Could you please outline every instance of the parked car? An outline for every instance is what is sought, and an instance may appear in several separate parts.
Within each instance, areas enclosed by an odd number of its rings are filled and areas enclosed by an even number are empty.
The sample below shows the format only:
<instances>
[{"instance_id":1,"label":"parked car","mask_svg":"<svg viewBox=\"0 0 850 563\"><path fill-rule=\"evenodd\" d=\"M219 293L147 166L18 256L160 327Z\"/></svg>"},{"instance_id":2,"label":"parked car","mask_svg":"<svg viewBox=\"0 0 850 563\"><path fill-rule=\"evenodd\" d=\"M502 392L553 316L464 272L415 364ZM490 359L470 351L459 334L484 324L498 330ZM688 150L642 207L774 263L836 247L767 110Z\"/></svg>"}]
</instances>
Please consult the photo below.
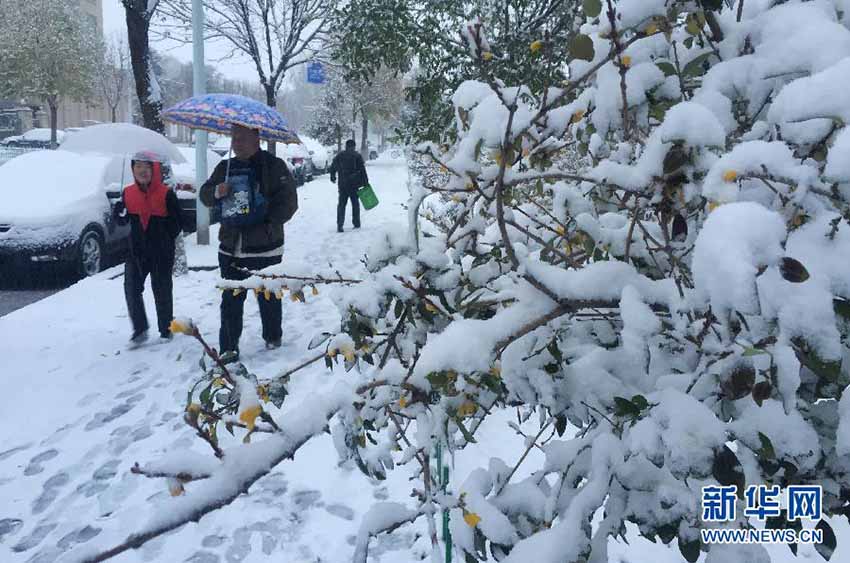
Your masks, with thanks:
<instances>
[{"instance_id":1,"label":"parked car","mask_svg":"<svg viewBox=\"0 0 850 563\"><path fill-rule=\"evenodd\" d=\"M297 185L300 186L307 182L312 180L314 176L313 164L308 148L303 144L282 144L278 146L277 155L287 161L295 177Z\"/></svg>"},{"instance_id":2,"label":"parked car","mask_svg":"<svg viewBox=\"0 0 850 563\"><path fill-rule=\"evenodd\" d=\"M51 130L48 128L38 128L30 130L19 136L11 137L7 137L2 144L9 147L40 149L46 149L50 148L51 142ZM66 134L63 130L57 130L57 143L61 143Z\"/></svg>"},{"instance_id":3,"label":"parked car","mask_svg":"<svg viewBox=\"0 0 850 563\"><path fill-rule=\"evenodd\" d=\"M167 181L175 191L179 201L184 221L184 227L187 232L194 232L197 227L197 213L196 204L199 186L196 186L195 169L195 147L177 146L179 150L186 159L186 163L179 164L171 166L171 173ZM206 178L208 178L222 159L218 154L208 148L207 153L207 169ZM213 207L211 211L210 224L215 224L220 219L217 207Z\"/></svg>"},{"instance_id":4,"label":"parked car","mask_svg":"<svg viewBox=\"0 0 850 563\"><path fill-rule=\"evenodd\" d=\"M108 255L123 252L129 235L129 227L115 224L112 213L113 205L120 196L121 187L130 177L129 162L118 156L82 155L61 150L31 152L15 157L0 168L0 197L4 203L0 207L0 272L15 271L20 268L46 263L69 265L82 275L92 275L100 271Z\"/></svg>"},{"instance_id":5,"label":"parked car","mask_svg":"<svg viewBox=\"0 0 850 563\"><path fill-rule=\"evenodd\" d=\"M300 136L301 141L307 148L312 162L314 174L322 174L327 173L331 162L327 149L321 145L318 141L310 137Z\"/></svg>"}]
</instances>

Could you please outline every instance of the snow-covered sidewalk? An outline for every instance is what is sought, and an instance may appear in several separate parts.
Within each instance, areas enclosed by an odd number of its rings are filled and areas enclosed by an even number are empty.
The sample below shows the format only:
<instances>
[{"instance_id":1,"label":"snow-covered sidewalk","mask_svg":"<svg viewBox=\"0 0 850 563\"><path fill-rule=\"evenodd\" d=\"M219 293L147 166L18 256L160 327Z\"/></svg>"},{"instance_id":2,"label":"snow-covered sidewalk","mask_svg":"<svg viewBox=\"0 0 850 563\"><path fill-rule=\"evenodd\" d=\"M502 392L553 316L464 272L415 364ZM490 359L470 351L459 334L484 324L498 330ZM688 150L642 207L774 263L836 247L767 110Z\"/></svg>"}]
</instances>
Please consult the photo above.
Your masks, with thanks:
<instances>
[{"instance_id":1,"label":"snow-covered sidewalk","mask_svg":"<svg viewBox=\"0 0 850 563\"><path fill-rule=\"evenodd\" d=\"M0 319L0 350L4 395L0 431L0 561L53 561L82 542L110 547L168 506L166 483L130 474L132 463L151 461L169 450L188 449L210 455L181 417L189 381L198 376L201 351L195 340L177 335L174 341L127 352L124 346L130 330L123 295L121 268L114 268ZM360 517L376 498L386 498L389 485L374 486L355 468L338 469L332 442L328 436L305 446L292 462L260 482L232 506L143 549L118 557L115 561L260 561L274 553L274 561L343 561L350 558ZM403 162L370 163L369 173L382 201L376 209L363 213L363 229L336 233L336 190L325 175L299 189L299 212L287 227L285 263L323 271L331 266L352 276L364 270L360 261L371 240L389 228L403 229L406 218L406 169ZM284 303L284 347L275 353L264 350L255 300L248 299L242 344L243 362L259 376L269 377L308 358L307 341L318 332L339 329L339 316L324 287L318 297L308 296L308 303ZM210 343L217 346L219 292L217 271L196 271L175 280L175 315L193 317ZM321 392L343 373L331 374L322 363L294 378L284 411L306 394ZM186 239L190 266L216 264L215 228L212 247L199 247ZM386 548L407 548L413 539L402 535ZM150 321L156 319L149 289L145 297ZM277 419L286 424L285 413Z\"/></svg>"},{"instance_id":2,"label":"snow-covered sidewalk","mask_svg":"<svg viewBox=\"0 0 850 563\"><path fill-rule=\"evenodd\" d=\"M213 457L209 449L181 419L190 381L199 376L200 348L192 338L177 336L174 341L127 352L124 347L129 332L120 269L113 269L0 319L0 379L3 399L0 414L0 562L61 562L65 553L80 545L109 548L168 510L171 500L165 482L132 475L130 467L182 449ZM382 482L368 480L353 466L339 466L330 435L315 438L233 504L114 560L121 562L144 561L205 563L274 561L278 563L350 562L361 518L375 501L388 500L409 504L411 466L392 473ZM325 271L329 265L349 277L363 274L361 259L374 239L389 229L406 228L407 172L403 162L369 164L369 174L382 202L374 211L364 212L362 230L337 234L335 227L336 190L326 175L299 189L300 210L286 230L286 264ZM253 296L248 299L242 345L243 363L261 377L270 377L312 356L306 345L317 332L338 330L340 317L329 296L334 290L321 287L319 296L308 294L307 303L284 303L284 348L268 353L261 340L258 311ZM210 344L217 345L219 295L217 271L195 271L175 280L175 314L193 318ZM515 461L523 453L523 440L504 425L506 414L492 418L475 436L479 439L454 460L453 475L464 476L491 456ZM369 561L404 563L418 560L429 551L424 526L416 525L373 540ZM332 373L319 363L294 375L278 422L287 425L287 413L307 396L324 393L347 374L340 370ZM677 549L636 539L631 545L612 544L611 561L674 563L682 560ZM216 263L215 248L187 244L190 266L210 266ZM790 550L781 544L770 548L775 561L790 561ZM150 321L155 317L150 291L146 295ZM521 466L517 479L528 476Z\"/></svg>"}]
</instances>

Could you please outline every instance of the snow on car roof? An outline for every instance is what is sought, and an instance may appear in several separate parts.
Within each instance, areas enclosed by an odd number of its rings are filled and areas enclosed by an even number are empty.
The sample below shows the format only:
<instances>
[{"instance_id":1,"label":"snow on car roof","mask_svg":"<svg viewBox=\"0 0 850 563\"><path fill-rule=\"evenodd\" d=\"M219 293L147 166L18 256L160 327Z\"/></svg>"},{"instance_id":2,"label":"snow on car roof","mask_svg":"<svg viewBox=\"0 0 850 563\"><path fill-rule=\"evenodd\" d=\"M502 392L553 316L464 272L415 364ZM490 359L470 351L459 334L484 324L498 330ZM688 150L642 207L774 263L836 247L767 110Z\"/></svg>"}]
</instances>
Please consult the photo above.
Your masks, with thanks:
<instances>
[{"instance_id":1,"label":"snow on car roof","mask_svg":"<svg viewBox=\"0 0 850 563\"><path fill-rule=\"evenodd\" d=\"M60 150L53 151L37 151L24 154L10 160L0 168L0 196L3 202L0 214L4 218L9 219L17 217L52 216L82 200L97 195L103 194L104 172L111 159L103 156L80 155Z\"/></svg>"},{"instance_id":2,"label":"snow on car roof","mask_svg":"<svg viewBox=\"0 0 850 563\"><path fill-rule=\"evenodd\" d=\"M35 128L24 133L21 137L22 139L30 141L51 141L51 128ZM65 134L64 130L57 130L57 140L61 141Z\"/></svg>"}]
</instances>

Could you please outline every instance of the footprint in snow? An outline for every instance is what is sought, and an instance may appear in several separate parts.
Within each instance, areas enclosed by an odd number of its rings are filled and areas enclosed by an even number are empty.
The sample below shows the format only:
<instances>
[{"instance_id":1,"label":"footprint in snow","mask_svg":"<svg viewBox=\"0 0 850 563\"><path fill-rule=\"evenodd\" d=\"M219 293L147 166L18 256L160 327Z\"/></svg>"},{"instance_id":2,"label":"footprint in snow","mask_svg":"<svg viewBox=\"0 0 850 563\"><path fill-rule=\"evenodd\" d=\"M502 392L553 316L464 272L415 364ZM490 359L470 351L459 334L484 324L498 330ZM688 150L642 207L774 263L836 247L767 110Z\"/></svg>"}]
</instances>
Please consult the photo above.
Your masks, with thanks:
<instances>
[{"instance_id":1,"label":"footprint in snow","mask_svg":"<svg viewBox=\"0 0 850 563\"><path fill-rule=\"evenodd\" d=\"M106 412L101 411L96 413L91 421L87 423L84 429L86 432L98 429L123 416L132 410L136 403L128 402L122 403L112 408L110 411Z\"/></svg>"},{"instance_id":2,"label":"footprint in snow","mask_svg":"<svg viewBox=\"0 0 850 563\"><path fill-rule=\"evenodd\" d=\"M32 443L28 443L23 445L19 446L0 452L0 462L18 453L26 450L32 446Z\"/></svg>"},{"instance_id":3,"label":"footprint in snow","mask_svg":"<svg viewBox=\"0 0 850 563\"><path fill-rule=\"evenodd\" d=\"M220 546L227 540L227 536L215 535L210 535L203 538L202 543L202 547L207 548L215 548Z\"/></svg>"},{"instance_id":4,"label":"footprint in snow","mask_svg":"<svg viewBox=\"0 0 850 563\"><path fill-rule=\"evenodd\" d=\"M70 476L65 472L61 472L54 475L44 482L42 493L33 501L31 510L33 515L39 514L48 508L58 496L61 489L70 482Z\"/></svg>"},{"instance_id":5,"label":"footprint in snow","mask_svg":"<svg viewBox=\"0 0 850 563\"><path fill-rule=\"evenodd\" d=\"M41 473L44 469L42 464L56 457L59 452L55 449L50 449L39 454L32 458L24 471L24 475L27 476L35 475Z\"/></svg>"},{"instance_id":6,"label":"footprint in snow","mask_svg":"<svg viewBox=\"0 0 850 563\"><path fill-rule=\"evenodd\" d=\"M206 551L199 551L194 554L184 561L184 563L220 563L221 559L220 556L212 552Z\"/></svg>"},{"instance_id":7,"label":"footprint in snow","mask_svg":"<svg viewBox=\"0 0 850 563\"><path fill-rule=\"evenodd\" d=\"M96 392L88 394L78 401L76 405L78 407L83 407L87 406L93 402L102 394Z\"/></svg>"},{"instance_id":8,"label":"footprint in snow","mask_svg":"<svg viewBox=\"0 0 850 563\"><path fill-rule=\"evenodd\" d=\"M23 526L23 521L19 519L5 518L0 520L0 543L3 543L5 536L11 536L17 533Z\"/></svg>"},{"instance_id":9,"label":"footprint in snow","mask_svg":"<svg viewBox=\"0 0 850 563\"><path fill-rule=\"evenodd\" d=\"M283 522L279 517L265 522L256 522L249 526L240 527L234 531L233 538L233 544L227 549L226 558L229 563L237 563L242 561L251 553L252 547L252 537L255 532L261 534L262 544L262 551L266 556L271 555L281 540L284 532Z\"/></svg>"},{"instance_id":10,"label":"footprint in snow","mask_svg":"<svg viewBox=\"0 0 850 563\"><path fill-rule=\"evenodd\" d=\"M353 509L345 505L341 504L332 504L325 507L325 510L331 514L345 520L351 521L354 519L355 513Z\"/></svg>"},{"instance_id":11,"label":"footprint in snow","mask_svg":"<svg viewBox=\"0 0 850 563\"><path fill-rule=\"evenodd\" d=\"M64 551L65 551L77 544L85 543L97 536L101 531L101 529L87 525L85 527L72 531L61 538L57 543L57 547Z\"/></svg>"},{"instance_id":12,"label":"footprint in snow","mask_svg":"<svg viewBox=\"0 0 850 563\"><path fill-rule=\"evenodd\" d=\"M86 417L85 415L71 423L64 425L55 431L47 438L42 441L40 445L45 447L54 445L63 440L70 434L72 429L80 425Z\"/></svg>"},{"instance_id":13,"label":"footprint in snow","mask_svg":"<svg viewBox=\"0 0 850 563\"><path fill-rule=\"evenodd\" d=\"M297 491L292 494L292 500L297 507L302 510L319 505L319 500L321 497L321 492L317 490L300 490L302 491Z\"/></svg>"},{"instance_id":14,"label":"footprint in snow","mask_svg":"<svg viewBox=\"0 0 850 563\"><path fill-rule=\"evenodd\" d=\"M12 550L19 553L22 552L27 551L39 545L50 532L57 527L56 523L38 525L29 535L25 537L17 544L12 547Z\"/></svg>"}]
</instances>

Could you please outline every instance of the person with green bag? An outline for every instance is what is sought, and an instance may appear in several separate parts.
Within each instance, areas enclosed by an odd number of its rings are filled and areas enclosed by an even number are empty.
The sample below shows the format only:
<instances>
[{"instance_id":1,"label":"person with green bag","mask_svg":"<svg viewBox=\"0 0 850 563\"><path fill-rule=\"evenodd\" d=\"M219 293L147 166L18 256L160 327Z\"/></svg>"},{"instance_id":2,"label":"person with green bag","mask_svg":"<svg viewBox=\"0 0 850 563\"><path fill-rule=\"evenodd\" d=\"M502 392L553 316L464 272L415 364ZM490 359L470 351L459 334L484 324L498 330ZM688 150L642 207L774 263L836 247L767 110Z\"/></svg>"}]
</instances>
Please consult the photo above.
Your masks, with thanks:
<instances>
[{"instance_id":1,"label":"person with green bag","mask_svg":"<svg viewBox=\"0 0 850 563\"><path fill-rule=\"evenodd\" d=\"M342 233L346 212L347 203L351 201L352 211L352 221L355 229L359 229L361 225L360 218L360 200L357 192L364 186L368 186L369 182L362 156L355 150L356 144L352 138L346 141L345 150L337 154L334 158L330 168L330 180L335 183L339 177L338 189L339 195L337 211L337 231ZM369 209L375 205L366 207Z\"/></svg>"}]
</instances>

